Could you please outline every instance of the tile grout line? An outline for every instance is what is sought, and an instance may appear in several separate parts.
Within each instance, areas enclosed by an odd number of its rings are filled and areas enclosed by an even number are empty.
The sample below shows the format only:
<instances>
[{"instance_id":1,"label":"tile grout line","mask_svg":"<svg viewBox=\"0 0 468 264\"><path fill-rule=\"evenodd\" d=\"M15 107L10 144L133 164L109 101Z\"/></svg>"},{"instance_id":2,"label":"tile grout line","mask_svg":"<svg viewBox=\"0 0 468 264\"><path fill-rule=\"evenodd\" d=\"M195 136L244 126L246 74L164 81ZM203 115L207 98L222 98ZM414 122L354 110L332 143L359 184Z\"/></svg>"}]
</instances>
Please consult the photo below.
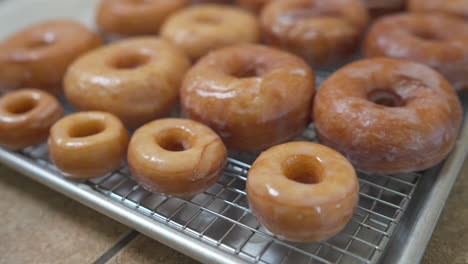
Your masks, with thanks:
<instances>
[{"instance_id":1,"label":"tile grout line","mask_svg":"<svg viewBox=\"0 0 468 264\"><path fill-rule=\"evenodd\" d=\"M113 246L106 251L97 259L93 262L91 263L94 264L105 264L124 248L137 237L140 233L136 230L132 230L126 235L121 239Z\"/></svg>"}]
</instances>

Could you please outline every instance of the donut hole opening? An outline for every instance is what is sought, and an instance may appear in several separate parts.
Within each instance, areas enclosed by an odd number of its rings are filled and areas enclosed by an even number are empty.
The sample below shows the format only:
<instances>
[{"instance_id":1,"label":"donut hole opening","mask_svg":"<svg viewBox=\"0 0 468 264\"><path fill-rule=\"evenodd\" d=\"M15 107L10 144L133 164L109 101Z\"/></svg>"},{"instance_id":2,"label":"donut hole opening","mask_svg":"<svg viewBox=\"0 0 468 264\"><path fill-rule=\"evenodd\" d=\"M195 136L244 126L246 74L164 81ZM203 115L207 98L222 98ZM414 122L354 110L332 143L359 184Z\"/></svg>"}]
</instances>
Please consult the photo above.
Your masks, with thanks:
<instances>
[{"instance_id":1,"label":"donut hole opening","mask_svg":"<svg viewBox=\"0 0 468 264\"><path fill-rule=\"evenodd\" d=\"M442 40L439 35L434 32L421 30L415 30L417 31L413 31L414 36L425 41L429 41L432 42L436 41L440 41Z\"/></svg>"},{"instance_id":2,"label":"donut hole opening","mask_svg":"<svg viewBox=\"0 0 468 264\"><path fill-rule=\"evenodd\" d=\"M151 57L145 54L135 53L133 54L128 54L122 55L119 57L114 61L113 60L112 66L117 69L125 70L129 70L138 68L144 65L149 62L150 58Z\"/></svg>"},{"instance_id":3,"label":"donut hole opening","mask_svg":"<svg viewBox=\"0 0 468 264\"><path fill-rule=\"evenodd\" d=\"M283 174L289 179L299 183L308 184L316 184L320 183L323 179L322 172L322 167L318 159L316 158L304 155L296 155L287 159L282 165Z\"/></svg>"},{"instance_id":4,"label":"donut hole opening","mask_svg":"<svg viewBox=\"0 0 468 264\"><path fill-rule=\"evenodd\" d=\"M156 136L156 143L162 148L168 151L177 152L189 150L192 146L191 145L191 134L185 130L181 128L174 128L172 129L164 130Z\"/></svg>"},{"instance_id":5,"label":"donut hole opening","mask_svg":"<svg viewBox=\"0 0 468 264\"><path fill-rule=\"evenodd\" d=\"M34 98L28 97L22 97L6 106L6 110L10 113L15 114L24 114L32 110L37 106L37 102Z\"/></svg>"},{"instance_id":6,"label":"donut hole opening","mask_svg":"<svg viewBox=\"0 0 468 264\"><path fill-rule=\"evenodd\" d=\"M222 22L222 18L217 15L212 15L204 14L195 17L195 22L199 24L213 25L217 25L221 23Z\"/></svg>"},{"instance_id":7,"label":"donut hole opening","mask_svg":"<svg viewBox=\"0 0 468 264\"><path fill-rule=\"evenodd\" d=\"M69 134L70 138L80 138L92 136L96 135L104 131L106 127L105 123L101 120L89 120L81 122L77 122L70 127Z\"/></svg>"},{"instance_id":8,"label":"donut hole opening","mask_svg":"<svg viewBox=\"0 0 468 264\"><path fill-rule=\"evenodd\" d=\"M249 66L245 67L241 67L231 72L231 76L235 77L236 78L253 78L258 77L262 74L261 73L257 67L253 66Z\"/></svg>"},{"instance_id":9,"label":"donut hole opening","mask_svg":"<svg viewBox=\"0 0 468 264\"><path fill-rule=\"evenodd\" d=\"M404 102L402 98L398 95L392 91L383 89L378 89L380 90L375 90L368 93L368 100L374 103L375 104L387 107L400 107L404 106Z\"/></svg>"},{"instance_id":10,"label":"donut hole opening","mask_svg":"<svg viewBox=\"0 0 468 264\"><path fill-rule=\"evenodd\" d=\"M300 20L321 17L339 17L343 15L339 11L327 9L319 6L315 3L305 2L295 4L294 8L284 13L285 18L289 20L295 21Z\"/></svg>"}]
</instances>

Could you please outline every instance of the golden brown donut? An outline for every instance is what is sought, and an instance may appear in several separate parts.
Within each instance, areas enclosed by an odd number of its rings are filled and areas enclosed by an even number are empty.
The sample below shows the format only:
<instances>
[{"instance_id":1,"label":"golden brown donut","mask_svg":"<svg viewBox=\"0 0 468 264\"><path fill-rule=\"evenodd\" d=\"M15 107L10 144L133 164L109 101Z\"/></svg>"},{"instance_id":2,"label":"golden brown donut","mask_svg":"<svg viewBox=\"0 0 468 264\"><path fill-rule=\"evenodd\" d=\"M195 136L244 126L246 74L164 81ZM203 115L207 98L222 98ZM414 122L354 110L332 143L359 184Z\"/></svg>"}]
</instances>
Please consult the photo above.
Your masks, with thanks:
<instances>
[{"instance_id":1,"label":"golden brown donut","mask_svg":"<svg viewBox=\"0 0 468 264\"><path fill-rule=\"evenodd\" d=\"M464 0L408 0L408 9L413 12L432 12L441 13L453 16L456 16L460 18L465 19L465 21L468 21L468 1Z\"/></svg>"},{"instance_id":2,"label":"golden brown donut","mask_svg":"<svg viewBox=\"0 0 468 264\"><path fill-rule=\"evenodd\" d=\"M263 7L268 3L272 1L273 0L236 0L239 5L244 8L248 10L252 11L256 13L260 12Z\"/></svg>"},{"instance_id":3,"label":"golden brown donut","mask_svg":"<svg viewBox=\"0 0 468 264\"><path fill-rule=\"evenodd\" d=\"M422 64L399 59L387 58L376 58L359 61L346 66L336 72L322 84L316 96L313 113L316 130L321 142L337 150L347 157L357 169L368 172L383 173L402 173L423 170L432 166L443 160L452 149L456 141L462 119L462 108L457 95L447 80L436 71Z\"/></svg>"},{"instance_id":4,"label":"golden brown donut","mask_svg":"<svg viewBox=\"0 0 468 264\"><path fill-rule=\"evenodd\" d=\"M170 17L163 26L161 30L161 36L171 41L184 50L189 57L194 60L199 58L212 50L226 46L239 43L255 43L259 41L260 36L258 23L255 16L239 8L219 5L201 5L181 10Z\"/></svg>"},{"instance_id":5,"label":"golden brown donut","mask_svg":"<svg viewBox=\"0 0 468 264\"><path fill-rule=\"evenodd\" d=\"M405 4L407 0L363 0L364 4L368 8L370 13L372 17L376 17L387 14L393 12L395 12L403 10L405 6Z\"/></svg>"},{"instance_id":6,"label":"golden brown donut","mask_svg":"<svg viewBox=\"0 0 468 264\"><path fill-rule=\"evenodd\" d=\"M407 59L428 65L437 70L441 73L450 81L454 88L458 91L468 88L468 24L458 19L436 14L423 14L408 13L383 17L377 21L371 28L365 40L364 53L365 57L381 57L381 56Z\"/></svg>"},{"instance_id":7,"label":"golden brown donut","mask_svg":"<svg viewBox=\"0 0 468 264\"><path fill-rule=\"evenodd\" d=\"M332 65L343 61L355 52L359 45L361 36L366 28L369 19L367 10L360 0L281 0L277 1L273 1L265 6L261 13L261 24L264 40L271 45L290 51L300 56L313 65L323 67Z\"/></svg>"},{"instance_id":8,"label":"golden brown donut","mask_svg":"<svg viewBox=\"0 0 468 264\"><path fill-rule=\"evenodd\" d=\"M112 113L118 116L128 127L133 128L160 117L167 115L177 102L180 84L185 73L189 67L189 61L183 53L165 40L151 37L138 37L116 42L91 52L81 57L70 66L64 81L65 94L72 104L81 110L98 110Z\"/></svg>"},{"instance_id":9,"label":"golden brown donut","mask_svg":"<svg viewBox=\"0 0 468 264\"><path fill-rule=\"evenodd\" d=\"M97 13L96 21L100 30L110 36L128 36L133 35L156 34L158 33L165 19L178 10L183 8L188 4L186 0L101 0Z\"/></svg>"},{"instance_id":10,"label":"golden brown donut","mask_svg":"<svg viewBox=\"0 0 468 264\"><path fill-rule=\"evenodd\" d=\"M187 74L182 84L181 95L182 110L184 115L207 125L216 131L223 139L229 149L241 151L258 151L288 140L301 133L309 123L309 116L314 92L315 82L314 73L303 60L291 54L265 46L249 44L242 44L225 48L212 52L200 60Z\"/></svg>"},{"instance_id":11,"label":"golden brown donut","mask_svg":"<svg viewBox=\"0 0 468 264\"><path fill-rule=\"evenodd\" d=\"M23 89L3 95L0 99L0 145L8 148L12 150L18 150L44 142L49 135L49 128L63 115L63 110L61 105L56 98L46 92L36 89Z\"/></svg>"},{"instance_id":12,"label":"golden brown donut","mask_svg":"<svg viewBox=\"0 0 468 264\"><path fill-rule=\"evenodd\" d=\"M246 188L250 207L259 222L268 230L283 239L300 242L308 242L324 240L333 236L342 230L351 218L359 199L359 185L355 170L348 160L337 152L325 146L310 142L291 142L273 147L262 153L254 163L248 174Z\"/></svg>"},{"instance_id":13,"label":"golden brown donut","mask_svg":"<svg viewBox=\"0 0 468 264\"><path fill-rule=\"evenodd\" d=\"M100 45L101 41L97 34L78 23L66 20L52 20L31 26L11 36L2 43L0 43L0 90L8 90L26 87L33 87L43 89L58 94L61 90L63 76L68 66L80 55Z\"/></svg>"},{"instance_id":14,"label":"golden brown donut","mask_svg":"<svg viewBox=\"0 0 468 264\"><path fill-rule=\"evenodd\" d=\"M64 117L52 126L48 143L50 157L57 167L69 177L75 179L86 179L98 177L114 171L120 167L125 158L127 148L129 139L127 131L119 119L111 114L103 112L81 112Z\"/></svg>"},{"instance_id":15,"label":"golden brown donut","mask_svg":"<svg viewBox=\"0 0 468 264\"><path fill-rule=\"evenodd\" d=\"M222 141L216 133L206 126L197 122L186 119L169 118L156 120L143 126L136 131L131 139L128 152L128 161L133 177L145 188L153 192L157 192L180 197L188 197L204 191L217 181L222 174L227 158L227 151Z\"/></svg>"}]
</instances>

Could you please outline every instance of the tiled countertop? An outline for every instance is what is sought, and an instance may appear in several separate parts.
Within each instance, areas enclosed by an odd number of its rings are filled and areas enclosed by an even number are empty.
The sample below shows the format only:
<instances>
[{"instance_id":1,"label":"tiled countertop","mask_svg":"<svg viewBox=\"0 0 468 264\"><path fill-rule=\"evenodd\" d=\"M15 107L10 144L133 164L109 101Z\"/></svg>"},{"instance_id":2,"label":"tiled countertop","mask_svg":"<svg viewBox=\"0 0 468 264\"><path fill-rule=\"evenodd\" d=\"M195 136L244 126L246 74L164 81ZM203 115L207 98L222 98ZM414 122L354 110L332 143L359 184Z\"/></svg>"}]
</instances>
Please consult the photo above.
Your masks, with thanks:
<instances>
[{"instance_id":1,"label":"tiled countertop","mask_svg":"<svg viewBox=\"0 0 468 264\"><path fill-rule=\"evenodd\" d=\"M0 264L45 263L85 263L100 264L104 263L115 264L188 264L197 262L145 236L46 187L39 184L20 174L0 165ZM468 161L465 161L464 167L451 194L422 262L426 264L454 263L459 264L468 264L468 195Z\"/></svg>"}]
</instances>

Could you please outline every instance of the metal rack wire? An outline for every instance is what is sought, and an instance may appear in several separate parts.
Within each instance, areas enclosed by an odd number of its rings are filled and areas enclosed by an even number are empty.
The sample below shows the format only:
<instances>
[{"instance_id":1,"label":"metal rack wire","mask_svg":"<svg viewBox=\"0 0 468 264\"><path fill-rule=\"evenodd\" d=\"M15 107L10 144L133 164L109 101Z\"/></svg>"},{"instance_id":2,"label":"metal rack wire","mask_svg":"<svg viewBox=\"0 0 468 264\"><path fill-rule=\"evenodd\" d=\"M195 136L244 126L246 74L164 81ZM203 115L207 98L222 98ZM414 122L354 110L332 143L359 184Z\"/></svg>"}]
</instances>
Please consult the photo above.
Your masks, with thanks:
<instances>
[{"instance_id":1,"label":"metal rack wire","mask_svg":"<svg viewBox=\"0 0 468 264\"><path fill-rule=\"evenodd\" d=\"M246 261L255 263L376 263L396 228L422 176L421 173L394 175L359 174L360 184L360 198L359 205L350 222L340 234L326 241L315 243L291 243L280 240L261 227L249 209L245 189L246 177L251 163L257 155L232 153L222 178L207 191L187 200L151 193L139 186L131 177L127 166L100 178L82 182L95 190L111 198L138 212L196 239L208 244L217 249L233 254ZM53 171L59 172L49 160L46 145L24 149L22 154ZM311 126L298 140L316 141L314 130Z\"/></svg>"}]
</instances>

